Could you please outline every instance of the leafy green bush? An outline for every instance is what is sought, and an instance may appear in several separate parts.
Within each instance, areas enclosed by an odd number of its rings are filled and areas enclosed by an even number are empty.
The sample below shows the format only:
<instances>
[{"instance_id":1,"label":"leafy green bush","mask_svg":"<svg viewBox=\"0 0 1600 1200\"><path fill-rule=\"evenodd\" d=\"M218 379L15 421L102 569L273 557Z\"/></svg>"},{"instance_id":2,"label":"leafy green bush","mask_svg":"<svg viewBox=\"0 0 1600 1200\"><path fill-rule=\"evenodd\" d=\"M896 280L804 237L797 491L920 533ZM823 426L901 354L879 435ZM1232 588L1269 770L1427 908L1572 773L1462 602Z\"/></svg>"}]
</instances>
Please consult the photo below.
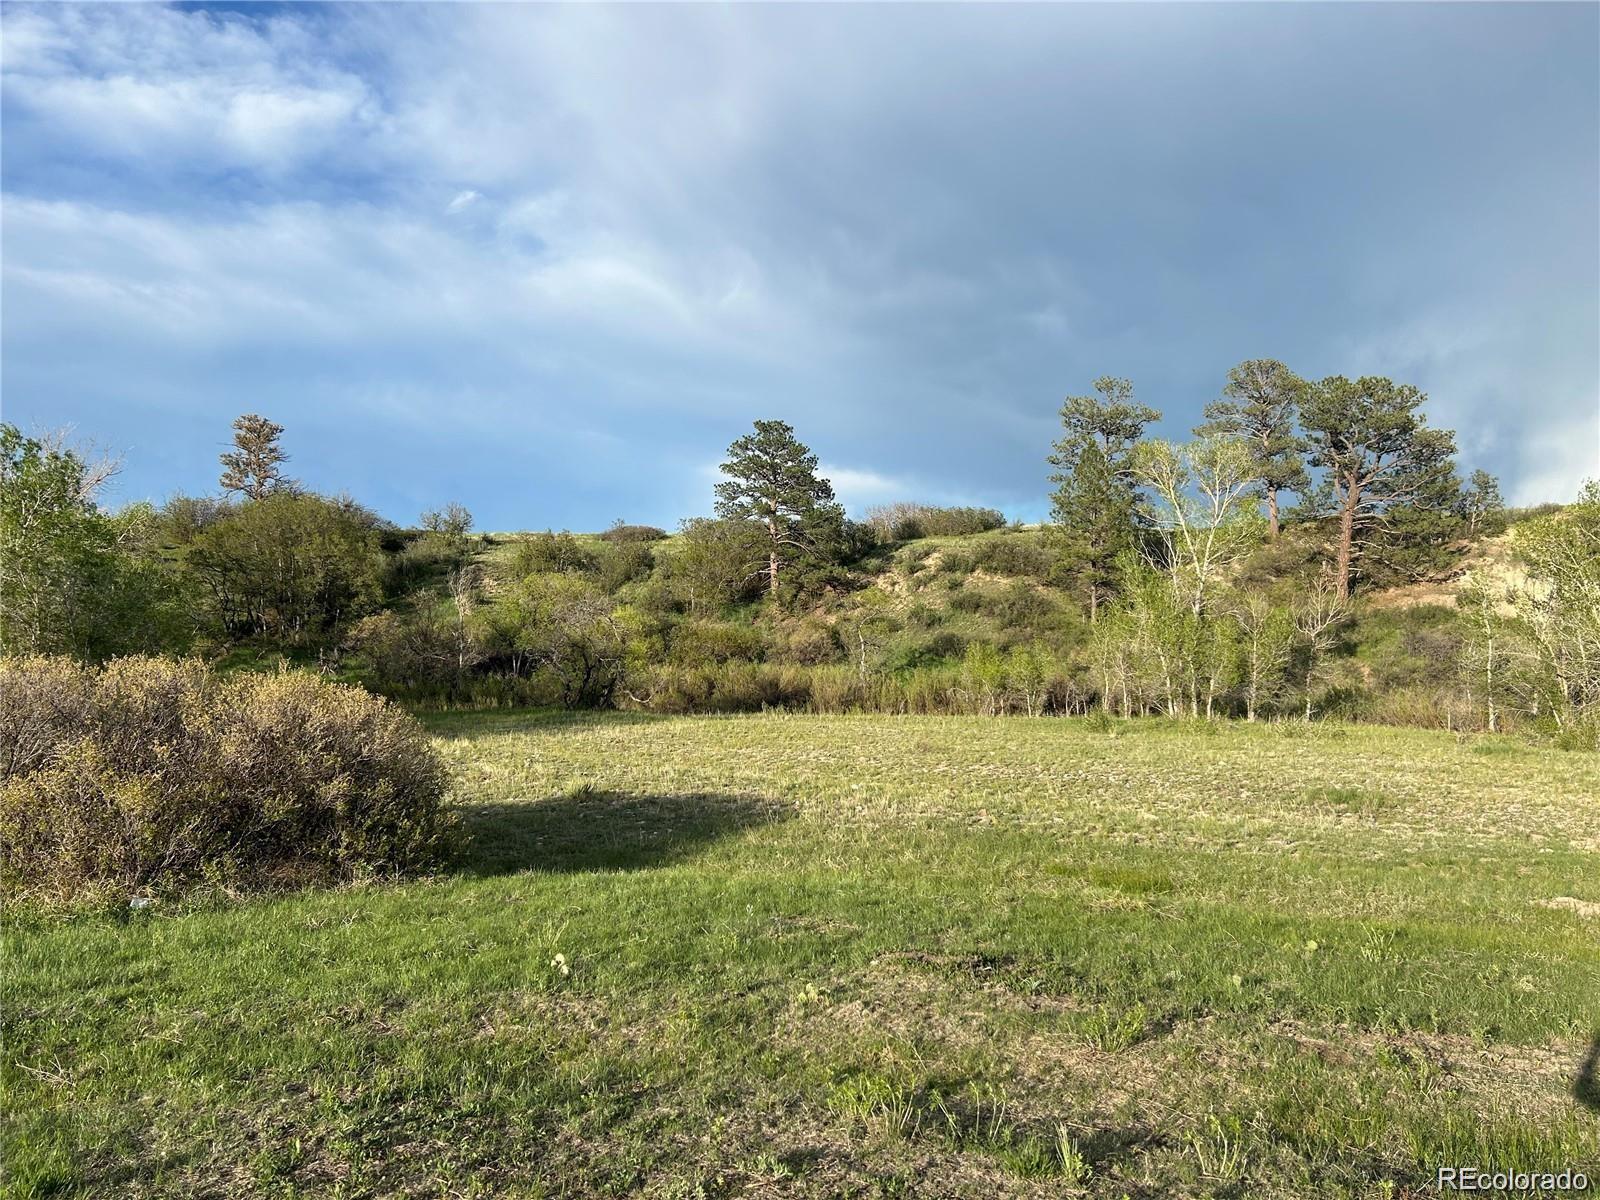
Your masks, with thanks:
<instances>
[{"instance_id":1,"label":"leafy green bush","mask_svg":"<svg viewBox=\"0 0 1600 1200\"><path fill-rule=\"evenodd\" d=\"M655 565L654 553L645 542L623 540L603 545L595 558L595 568L601 585L606 592L614 594L626 585L649 577Z\"/></svg>"},{"instance_id":2,"label":"leafy green bush","mask_svg":"<svg viewBox=\"0 0 1600 1200\"><path fill-rule=\"evenodd\" d=\"M536 574L595 571L598 558L591 549L581 543L570 533L545 531L533 534L515 543L504 565L502 573L507 580L514 581Z\"/></svg>"},{"instance_id":3,"label":"leafy green bush","mask_svg":"<svg viewBox=\"0 0 1600 1200\"><path fill-rule=\"evenodd\" d=\"M376 608L381 599L385 564L379 544L378 518L351 501L283 490L229 508L225 515L198 534L186 559L187 569L204 585L218 626L231 637L262 637L294 645L312 643L337 634L347 623Z\"/></svg>"},{"instance_id":4,"label":"leafy green bush","mask_svg":"<svg viewBox=\"0 0 1600 1200\"><path fill-rule=\"evenodd\" d=\"M764 649L760 632L748 625L716 620L689 620L679 624L672 630L669 655L671 662L679 666L696 667L736 660L755 660L761 657Z\"/></svg>"},{"instance_id":5,"label":"leafy green bush","mask_svg":"<svg viewBox=\"0 0 1600 1200\"><path fill-rule=\"evenodd\" d=\"M975 613L980 611L986 606L986 596L980 591L964 587L951 596L948 605L952 611L960 613Z\"/></svg>"},{"instance_id":6,"label":"leafy green bush","mask_svg":"<svg viewBox=\"0 0 1600 1200\"><path fill-rule=\"evenodd\" d=\"M298 673L219 678L198 662L153 658L121 658L98 670L56 657L0 660L0 877L9 891L63 898L106 891L173 890L198 882L244 887L424 868L438 862L449 845L453 822L445 807L446 771L420 727L407 714L366 692Z\"/></svg>"},{"instance_id":7,"label":"leafy green bush","mask_svg":"<svg viewBox=\"0 0 1600 1200\"><path fill-rule=\"evenodd\" d=\"M977 566L999 575L1043 579L1048 575L1052 561L1039 536L1014 534L980 541L974 544L973 556Z\"/></svg>"},{"instance_id":8,"label":"leafy green bush","mask_svg":"<svg viewBox=\"0 0 1600 1200\"><path fill-rule=\"evenodd\" d=\"M645 543L662 540L668 536L665 530L653 526L638 524L627 524L619 520L598 536L605 541L615 543Z\"/></svg>"}]
</instances>

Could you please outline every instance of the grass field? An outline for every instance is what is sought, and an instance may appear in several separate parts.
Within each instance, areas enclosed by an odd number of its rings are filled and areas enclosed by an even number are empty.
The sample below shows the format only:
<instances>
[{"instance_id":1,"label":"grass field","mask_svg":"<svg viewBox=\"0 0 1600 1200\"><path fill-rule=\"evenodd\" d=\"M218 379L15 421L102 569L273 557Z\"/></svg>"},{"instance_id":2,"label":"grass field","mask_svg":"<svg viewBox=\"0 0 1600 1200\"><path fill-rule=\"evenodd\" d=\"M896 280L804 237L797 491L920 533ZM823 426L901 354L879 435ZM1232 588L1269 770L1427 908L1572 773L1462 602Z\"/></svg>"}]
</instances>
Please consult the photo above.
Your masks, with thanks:
<instances>
[{"instance_id":1,"label":"grass field","mask_svg":"<svg viewBox=\"0 0 1600 1200\"><path fill-rule=\"evenodd\" d=\"M455 773L470 843L461 868L433 879L183 908L9 918L4 971L6 1194L214 1196L1395 1196L1432 1194L1436 1166L1600 1169L1600 760L1496 740L1377 728L1114 725L1065 720L764 716L717 719L518 714L431 719Z\"/></svg>"}]
</instances>

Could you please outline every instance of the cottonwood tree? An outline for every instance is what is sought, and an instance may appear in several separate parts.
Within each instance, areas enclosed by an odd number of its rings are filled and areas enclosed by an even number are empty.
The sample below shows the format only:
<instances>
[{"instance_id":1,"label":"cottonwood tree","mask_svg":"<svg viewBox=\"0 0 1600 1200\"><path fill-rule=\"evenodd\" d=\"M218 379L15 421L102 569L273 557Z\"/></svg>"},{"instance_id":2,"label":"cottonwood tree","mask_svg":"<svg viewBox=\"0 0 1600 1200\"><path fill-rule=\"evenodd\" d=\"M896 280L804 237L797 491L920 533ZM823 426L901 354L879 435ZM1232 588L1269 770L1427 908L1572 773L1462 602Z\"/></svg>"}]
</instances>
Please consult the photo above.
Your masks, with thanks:
<instances>
[{"instance_id":1,"label":"cottonwood tree","mask_svg":"<svg viewBox=\"0 0 1600 1200\"><path fill-rule=\"evenodd\" d=\"M1532 656L1531 670L1542 694L1544 708L1563 734L1587 725L1590 741L1600 740L1600 480L1587 482L1577 502L1561 511L1519 524L1513 533L1513 547L1530 576L1528 585L1518 588L1512 598Z\"/></svg>"},{"instance_id":2,"label":"cottonwood tree","mask_svg":"<svg viewBox=\"0 0 1600 1200\"><path fill-rule=\"evenodd\" d=\"M1290 613L1261 592L1249 592L1240 597L1229 612L1239 630L1240 676L1248 721L1254 721L1263 703L1274 698L1289 664L1297 629Z\"/></svg>"},{"instance_id":3,"label":"cottonwood tree","mask_svg":"<svg viewBox=\"0 0 1600 1200\"><path fill-rule=\"evenodd\" d=\"M223 467L220 484L225 493L242 493L251 500L260 500L286 484L280 469L288 457L278 444L284 427L256 414L243 414L232 423L234 449L219 456Z\"/></svg>"},{"instance_id":4,"label":"cottonwood tree","mask_svg":"<svg viewBox=\"0 0 1600 1200\"><path fill-rule=\"evenodd\" d=\"M1150 492L1156 501L1154 522L1166 546L1163 561L1176 601L1198 616L1207 608L1207 599L1219 588L1228 570L1257 544L1260 517L1242 503L1256 477L1256 465L1251 446L1241 439L1206 435L1185 446L1159 440L1141 444L1130 458L1133 478Z\"/></svg>"},{"instance_id":5,"label":"cottonwood tree","mask_svg":"<svg viewBox=\"0 0 1600 1200\"><path fill-rule=\"evenodd\" d=\"M843 508L836 502L831 484L817 475L818 457L796 438L792 427L783 421L755 421L753 433L733 441L720 471L729 478L715 485L717 515L727 521L757 521L765 532L765 568L754 573L765 574L769 597L777 598L781 571L803 556L818 555L837 542L844 523Z\"/></svg>"},{"instance_id":6,"label":"cottonwood tree","mask_svg":"<svg viewBox=\"0 0 1600 1200\"><path fill-rule=\"evenodd\" d=\"M1267 502L1268 540L1277 540L1280 528L1279 495L1283 490L1302 494L1310 483L1300 454L1304 443L1295 430L1295 409L1305 382L1275 359L1246 360L1230 370L1222 398L1206 406L1204 424L1196 428L1196 434L1239 438L1249 445L1261 497Z\"/></svg>"},{"instance_id":7,"label":"cottonwood tree","mask_svg":"<svg viewBox=\"0 0 1600 1200\"><path fill-rule=\"evenodd\" d=\"M1140 530L1147 523L1139 502L1132 461L1133 452L1148 424L1161 418L1158 410L1136 403L1130 381L1107 376L1094 381L1096 395L1068 397L1061 408L1063 433L1047 460L1054 469L1051 522L1062 574L1084 593L1091 620L1096 619L1101 602L1111 594L1118 558L1136 549Z\"/></svg>"},{"instance_id":8,"label":"cottonwood tree","mask_svg":"<svg viewBox=\"0 0 1600 1200\"><path fill-rule=\"evenodd\" d=\"M471 532L474 522L472 515L466 507L458 502L450 502L439 509L422 512L420 519L422 528L430 532L457 539L464 538Z\"/></svg>"},{"instance_id":9,"label":"cottonwood tree","mask_svg":"<svg viewBox=\"0 0 1600 1200\"><path fill-rule=\"evenodd\" d=\"M1186 696L1190 714L1212 716L1217 698L1237 671L1236 634L1233 623L1217 610L1217 601L1234 566L1259 543L1260 515L1246 499L1258 476L1250 444L1233 437L1205 436L1183 447L1162 440L1139 444L1131 458L1134 477L1154 498L1153 520L1161 539L1160 553L1149 556L1151 575L1165 595L1155 596L1148 581L1132 591L1161 670L1170 713L1177 710L1180 692Z\"/></svg>"},{"instance_id":10,"label":"cottonwood tree","mask_svg":"<svg viewBox=\"0 0 1600 1200\"><path fill-rule=\"evenodd\" d=\"M1508 694L1513 662L1510 652L1514 639L1502 609L1509 607L1507 597L1481 580L1473 580L1463 587L1458 597L1458 610L1467 632L1462 644L1462 668L1468 684L1470 702L1472 690L1476 690L1482 698L1489 732L1499 732L1502 703Z\"/></svg>"},{"instance_id":11,"label":"cottonwood tree","mask_svg":"<svg viewBox=\"0 0 1600 1200\"><path fill-rule=\"evenodd\" d=\"M87 455L68 447L64 436L27 437L14 425L0 423L0 649L7 653L61 653L96 660L115 654L163 649L184 640L176 578L159 563L153 547L158 520L149 505L135 505L114 516L99 508L98 493L117 471L118 460Z\"/></svg>"},{"instance_id":12,"label":"cottonwood tree","mask_svg":"<svg viewBox=\"0 0 1600 1200\"><path fill-rule=\"evenodd\" d=\"M1324 468L1339 520L1334 581L1339 600L1349 597L1354 567L1373 525L1381 521L1388 510L1408 503L1438 487L1442 478L1453 475L1454 436L1451 431L1428 428L1420 408L1427 398L1418 388L1369 375L1354 381L1334 375L1308 387L1301 403L1301 420L1306 431L1313 465Z\"/></svg>"},{"instance_id":13,"label":"cottonwood tree","mask_svg":"<svg viewBox=\"0 0 1600 1200\"><path fill-rule=\"evenodd\" d=\"M1351 607L1348 592L1339 586L1339 581L1324 574L1320 575L1311 589L1297 600L1293 607L1293 622L1300 641L1304 665L1304 719L1309 722L1313 714L1313 690L1327 651L1333 646L1340 628L1350 617Z\"/></svg>"}]
</instances>

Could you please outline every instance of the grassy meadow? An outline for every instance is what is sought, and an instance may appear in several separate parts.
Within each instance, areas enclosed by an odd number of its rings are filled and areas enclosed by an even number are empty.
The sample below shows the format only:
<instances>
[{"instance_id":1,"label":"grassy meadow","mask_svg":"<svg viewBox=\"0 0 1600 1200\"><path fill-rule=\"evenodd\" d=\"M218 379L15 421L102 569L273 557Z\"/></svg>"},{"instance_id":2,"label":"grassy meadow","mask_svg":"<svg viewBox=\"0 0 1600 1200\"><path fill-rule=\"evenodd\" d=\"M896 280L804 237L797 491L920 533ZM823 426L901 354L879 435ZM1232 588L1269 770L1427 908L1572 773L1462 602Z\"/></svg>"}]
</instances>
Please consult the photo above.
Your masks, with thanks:
<instances>
[{"instance_id":1,"label":"grassy meadow","mask_svg":"<svg viewBox=\"0 0 1600 1200\"><path fill-rule=\"evenodd\" d=\"M950 1196L1396 1196L1432 1194L1436 1167L1600 1168L1600 759L1500 739L1372 727L959 718L497 713L428 718L453 771L466 841L459 867L432 879L110 912L11 913L3 985L6 1196Z\"/></svg>"}]
</instances>

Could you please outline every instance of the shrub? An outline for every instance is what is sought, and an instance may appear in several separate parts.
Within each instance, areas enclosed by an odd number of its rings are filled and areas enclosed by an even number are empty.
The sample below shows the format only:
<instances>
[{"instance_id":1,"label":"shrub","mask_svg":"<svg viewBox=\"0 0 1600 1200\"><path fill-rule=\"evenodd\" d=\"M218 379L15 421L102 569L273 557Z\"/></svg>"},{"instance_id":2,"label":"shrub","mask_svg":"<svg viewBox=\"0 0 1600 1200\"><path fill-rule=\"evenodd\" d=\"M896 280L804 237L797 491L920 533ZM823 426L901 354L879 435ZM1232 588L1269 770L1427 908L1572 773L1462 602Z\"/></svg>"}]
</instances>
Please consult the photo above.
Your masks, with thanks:
<instances>
[{"instance_id":1,"label":"shrub","mask_svg":"<svg viewBox=\"0 0 1600 1200\"><path fill-rule=\"evenodd\" d=\"M963 588L952 595L949 601L949 608L953 611L960 613L975 613L981 611L986 606L986 598L982 592L972 589Z\"/></svg>"},{"instance_id":2,"label":"shrub","mask_svg":"<svg viewBox=\"0 0 1600 1200\"><path fill-rule=\"evenodd\" d=\"M654 552L643 541L623 541L603 545L595 558L597 574L601 585L606 592L614 594L626 585L649 577L655 565Z\"/></svg>"},{"instance_id":3,"label":"shrub","mask_svg":"<svg viewBox=\"0 0 1600 1200\"><path fill-rule=\"evenodd\" d=\"M208 591L221 630L232 636L262 636L294 644L313 642L337 633L348 622L375 608L381 598L384 565L375 516L350 501L284 490L235 506L196 537L185 564Z\"/></svg>"},{"instance_id":4,"label":"shrub","mask_svg":"<svg viewBox=\"0 0 1600 1200\"><path fill-rule=\"evenodd\" d=\"M983 597L981 607L1005 629L1035 629L1055 613L1055 606L1049 597L1019 579L997 594Z\"/></svg>"},{"instance_id":5,"label":"shrub","mask_svg":"<svg viewBox=\"0 0 1600 1200\"><path fill-rule=\"evenodd\" d=\"M670 643L670 659L674 664L687 667L696 667L738 660L750 661L760 658L764 649L759 631L747 625L715 620L691 620L680 623L672 632Z\"/></svg>"},{"instance_id":6,"label":"shrub","mask_svg":"<svg viewBox=\"0 0 1600 1200\"><path fill-rule=\"evenodd\" d=\"M945 551L941 554L937 569L939 573L948 576L968 576L976 569L977 563L972 554L955 551Z\"/></svg>"},{"instance_id":7,"label":"shrub","mask_svg":"<svg viewBox=\"0 0 1600 1200\"><path fill-rule=\"evenodd\" d=\"M598 536L603 540L614 543L645 543L662 540L668 536L665 530L653 526L636 524L626 524L619 520Z\"/></svg>"},{"instance_id":8,"label":"shrub","mask_svg":"<svg viewBox=\"0 0 1600 1200\"><path fill-rule=\"evenodd\" d=\"M1028 577L1043 579L1049 574L1051 559L1038 535L1028 537L1011 535L986 540L975 544L973 555L976 565L998 575Z\"/></svg>"},{"instance_id":9,"label":"shrub","mask_svg":"<svg viewBox=\"0 0 1600 1200\"><path fill-rule=\"evenodd\" d=\"M583 573L594 571L597 566L596 555L569 533L544 531L532 534L515 544L503 564L502 573L507 581L516 581L535 574L562 573L572 572Z\"/></svg>"},{"instance_id":10,"label":"shrub","mask_svg":"<svg viewBox=\"0 0 1600 1200\"><path fill-rule=\"evenodd\" d=\"M97 670L50 657L0 661L0 878L11 891L66 898L98 891L173 890L202 881L232 888L420 869L436 863L448 847L453 822L444 806L446 772L419 725L402 711L359 689L296 673L219 678L196 661L125 657Z\"/></svg>"}]
</instances>

